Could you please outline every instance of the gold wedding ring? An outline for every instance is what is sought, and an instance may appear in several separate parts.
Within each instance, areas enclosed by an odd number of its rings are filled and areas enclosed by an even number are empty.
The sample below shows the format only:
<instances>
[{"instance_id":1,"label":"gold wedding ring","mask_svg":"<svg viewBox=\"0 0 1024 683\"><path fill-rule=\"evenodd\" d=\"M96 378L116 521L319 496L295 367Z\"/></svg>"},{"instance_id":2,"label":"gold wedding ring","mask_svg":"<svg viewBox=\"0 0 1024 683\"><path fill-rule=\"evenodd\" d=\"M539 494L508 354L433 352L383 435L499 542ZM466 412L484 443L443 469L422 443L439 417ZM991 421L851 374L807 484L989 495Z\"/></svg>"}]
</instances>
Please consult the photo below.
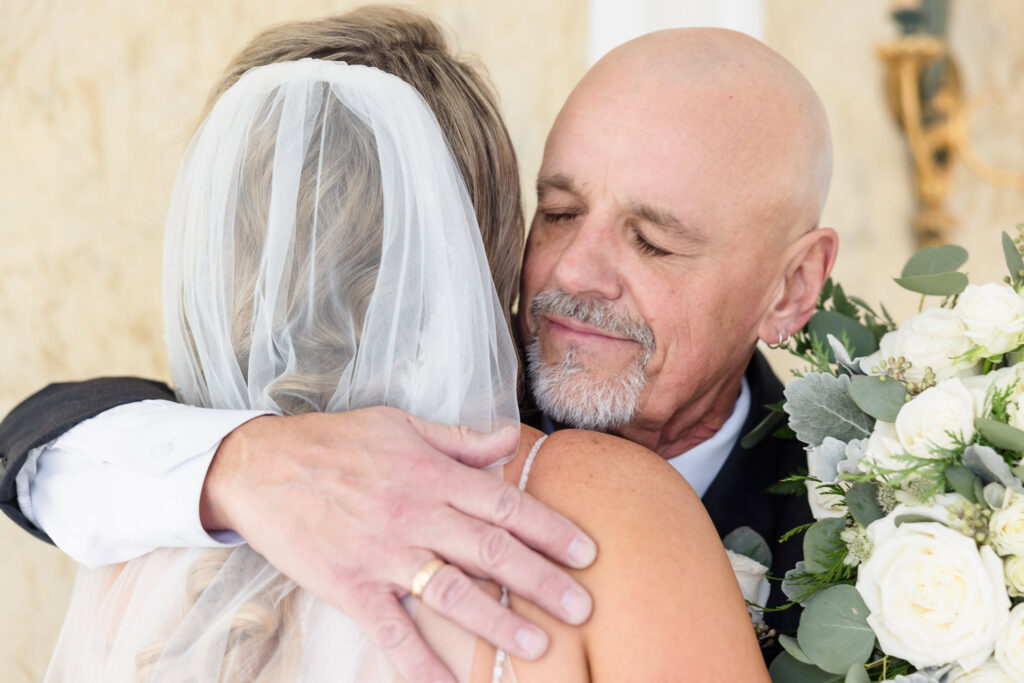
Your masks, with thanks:
<instances>
[{"instance_id":1,"label":"gold wedding ring","mask_svg":"<svg viewBox=\"0 0 1024 683\"><path fill-rule=\"evenodd\" d=\"M444 566L445 562L439 558L435 557L424 564L415 575L412 581L411 594L417 598L421 598L423 592L430 581L439 569Z\"/></svg>"}]
</instances>

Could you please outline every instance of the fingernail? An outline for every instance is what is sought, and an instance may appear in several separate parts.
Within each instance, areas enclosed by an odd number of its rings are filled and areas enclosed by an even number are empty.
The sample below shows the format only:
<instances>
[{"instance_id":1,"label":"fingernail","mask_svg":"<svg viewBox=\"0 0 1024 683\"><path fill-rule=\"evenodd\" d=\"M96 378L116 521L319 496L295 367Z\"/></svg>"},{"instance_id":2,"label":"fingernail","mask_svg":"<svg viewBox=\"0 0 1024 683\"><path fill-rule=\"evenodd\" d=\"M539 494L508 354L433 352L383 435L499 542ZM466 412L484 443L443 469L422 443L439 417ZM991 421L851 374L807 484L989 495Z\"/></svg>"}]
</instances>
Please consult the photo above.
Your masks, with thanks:
<instances>
[{"instance_id":1,"label":"fingernail","mask_svg":"<svg viewBox=\"0 0 1024 683\"><path fill-rule=\"evenodd\" d=\"M543 631L533 627L524 627L516 631L515 638L516 643L522 651L524 657L531 659L539 658L544 652L547 646L547 637Z\"/></svg>"},{"instance_id":2,"label":"fingernail","mask_svg":"<svg viewBox=\"0 0 1024 683\"><path fill-rule=\"evenodd\" d=\"M575 568L584 568L593 563L596 558L597 550L596 545L589 537L581 536L574 539L569 546L568 553L569 564Z\"/></svg>"},{"instance_id":3,"label":"fingernail","mask_svg":"<svg viewBox=\"0 0 1024 683\"><path fill-rule=\"evenodd\" d=\"M586 620L590 615L592 604L590 596L581 589L575 588L571 588L563 593L561 603L569 624L579 624Z\"/></svg>"}]
</instances>

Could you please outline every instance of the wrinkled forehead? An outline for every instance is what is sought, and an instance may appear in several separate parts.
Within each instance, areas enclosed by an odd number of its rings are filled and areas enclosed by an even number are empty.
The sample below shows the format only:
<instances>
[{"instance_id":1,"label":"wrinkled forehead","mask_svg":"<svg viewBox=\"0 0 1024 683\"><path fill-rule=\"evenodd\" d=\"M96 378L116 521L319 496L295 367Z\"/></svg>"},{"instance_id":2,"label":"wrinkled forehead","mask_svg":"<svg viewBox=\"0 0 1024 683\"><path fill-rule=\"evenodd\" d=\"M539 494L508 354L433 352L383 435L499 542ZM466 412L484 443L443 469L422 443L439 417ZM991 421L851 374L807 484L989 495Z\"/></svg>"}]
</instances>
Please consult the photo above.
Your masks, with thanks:
<instances>
[{"instance_id":1,"label":"wrinkled forehead","mask_svg":"<svg viewBox=\"0 0 1024 683\"><path fill-rule=\"evenodd\" d=\"M807 206L808 177L800 131L786 122L798 118L795 103L769 100L755 89L741 92L709 82L663 90L638 81L620 80L610 83L589 80L574 92L556 121L546 145L540 178L558 175L571 179L584 193L616 199L620 203L640 203L666 207L686 223L717 232L747 231L752 224L784 225L804 221L812 228L817 211Z\"/></svg>"}]
</instances>

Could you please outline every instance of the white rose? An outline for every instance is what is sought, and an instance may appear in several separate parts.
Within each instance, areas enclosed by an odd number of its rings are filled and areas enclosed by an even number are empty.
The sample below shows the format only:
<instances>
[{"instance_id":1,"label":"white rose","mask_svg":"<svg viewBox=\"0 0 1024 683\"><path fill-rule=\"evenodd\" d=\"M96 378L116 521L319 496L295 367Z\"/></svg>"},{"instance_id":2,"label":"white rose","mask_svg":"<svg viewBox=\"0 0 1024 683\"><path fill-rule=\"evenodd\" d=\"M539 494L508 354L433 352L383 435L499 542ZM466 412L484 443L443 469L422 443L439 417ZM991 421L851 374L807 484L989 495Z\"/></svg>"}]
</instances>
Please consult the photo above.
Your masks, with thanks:
<instances>
[{"instance_id":1,"label":"white rose","mask_svg":"<svg viewBox=\"0 0 1024 683\"><path fill-rule=\"evenodd\" d=\"M762 611L754 606L765 606L768 600L770 592L770 586L767 576L769 568L753 559L744 555L726 549L727 555L740 587L743 597L748 603L748 610L754 623L760 622Z\"/></svg>"},{"instance_id":2,"label":"white rose","mask_svg":"<svg viewBox=\"0 0 1024 683\"><path fill-rule=\"evenodd\" d=\"M1021 680L1008 673L997 661L990 659L985 662L979 667L969 671L960 666L954 667L945 679L946 683L1016 683Z\"/></svg>"},{"instance_id":3,"label":"white rose","mask_svg":"<svg viewBox=\"0 0 1024 683\"><path fill-rule=\"evenodd\" d=\"M1016 597L1020 597L1024 596L1024 557L1018 556L1004 557L1004 576L1008 590L1009 595Z\"/></svg>"},{"instance_id":4,"label":"white rose","mask_svg":"<svg viewBox=\"0 0 1024 683\"><path fill-rule=\"evenodd\" d=\"M913 365L905 375L905 380L918 383L923 380L926 366L932 368L937 381L954 377L965 377L976 373L976 363L953 360L968 351L974 343L965 334L966 328L960 315L953 310L942 308L933 308L925 311L904 322L897 330L885 334L880 341L878 351L860 360L860 368L867 373L882 360L903 357Z\"/></svg>"},{"instance_id":5,"label":"white rose","mask_svg":"<svg viewBox=\"0 0 1024 683\"><path fill-rule=\"evenodd\" d=\"M856 586L870 611L868 620L884 652L909 661L918 668L956 662L968 671L978 667L988 658L1008 618L1009 602L1004 585L1002 563L989 546L978 547L972 539L937 522L907 522L897 527L895 517L910 511L899 505L893 512L868 526L867 535L874 545L872 556L860 566ZM935 518L949 517L945 510L936 506L932 513Z\"/></svg>"},{"instance_id":6,"label":"white rose","mask_svg":"<svg viewBox=\"0 0 1024 683\"><path fill-rule=\"evenodd\" d=\"M843 503L843 498L820 487L823 483L809 479L804 481L808 494L808 501L812 515L815 520L834 517L845 517L847 509Z\"/></svg>"},{"instance_id":7,"label":"white rose","mask_svg":"<svg viewBox=\"0 0 1024 683\"><path fill-rule=\"evenodd\" d=\"M922 458L937 457L933 450L937 448L954 449L955 443L951 435L957 435L968 444L974 437L975 406L973 397L958 378L945 380L921 393L899 410L894 425L899 441L907 453Z\"/></svg>"},{"instance_id":8,"label":"white rose","mask_svg":"<svg viewBox=\"0 0 1024 683\"><path fill-rule=\"evenodd\" d=\"M1024 495L1018 494L1012 489L1007 488L1004 497L1002 507L993 511L989 524L989 530L992 546L1001 555L1019 555L1024 556Z\"/></svg>"},{"instance_id":9,"label":"white rose","mask_svg":"<svg viewBox=\"0 0 1024 683\"><path fill-rule=\"evenodd\" d=\"M1009 424L1018 429L1024 429L1024 366L1016 365L997 370L978 378L971 378L970 391L976 382L979 389L984 385L985 392L982 409L978 412L979 416L983 415L985 408L991 408L985 405L993 392L1007 392L1007 415Z\"/></svg>"},{"instance_id":10,"label":"white rose","mask_svg":"<svg viewBox=\"0 0 1024 683\"><path fill-rule=\"evenodd\" d=\"M878 420L864 448L864 456L860 462L860 469L867 473L873 473L875 467L887 470L904 470L911 466L910 460L900 457L904 453L904 449L900 443L893 424ZM883 475L879 475L885 481L889 480Z\"/></svg>"},{"instance_id":11,"label":"white rose","mask_svg":"<svg viewBox=\"0 0 1024 683\"><path fill-rule=\"evenodd\" d=\"M994 282L979 286L968 285L960 297L954 310L961 316L966 327L965 335L976 344L986 349L988 355L998 355L1014 349L1024 341L1024 301L1010 285Z\"/></svg>"},{"instance_id":12,"label":"white rose","mask_svg":"<svg viewBox=\"0 0 1024 683\"><path fill-rule=\"evenodd\" d=\"M1024 680L1024 603L1015 606L1011 611L1009 621L996 641L995 658L1005 671L1014 676L1014 680Z\"/></svg>"},{"instance_id":13,"label":"white rose","mask_svg":"<svg viewBox=\"0 0 1024 683\"><path fill-rule=\"evenodd\" d=\"M808 456L807 460L809 476L817 480L805 480L809 504L813 517L817 520L829 517L843 517L846 513L842 497L820 488L823 484L832 484L837 482L839 474L838 465L844 461L847 445L827 436L825 441L817 447L807 449ZM844 488L850 485L846 482L842 482Z\"/></svg>"}]
</instances>

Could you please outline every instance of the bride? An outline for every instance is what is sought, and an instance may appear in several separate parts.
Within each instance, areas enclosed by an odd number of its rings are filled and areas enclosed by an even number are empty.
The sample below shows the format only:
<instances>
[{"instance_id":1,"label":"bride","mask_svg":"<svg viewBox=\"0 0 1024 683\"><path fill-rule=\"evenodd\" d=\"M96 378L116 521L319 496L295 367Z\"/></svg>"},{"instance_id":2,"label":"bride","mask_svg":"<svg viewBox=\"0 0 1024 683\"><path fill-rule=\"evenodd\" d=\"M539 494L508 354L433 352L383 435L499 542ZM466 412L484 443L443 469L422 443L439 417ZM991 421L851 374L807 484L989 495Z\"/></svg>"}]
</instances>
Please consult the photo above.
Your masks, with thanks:
<instances>
[{"instance_id":1,"label":"bride","mask_svg":"<svg viewBox=\"0 0 1024 683\"><path fill-rule=\"evenodd\" d=\"M516 398L517 357L497 291L514 291L516 268L496 267L493 281L461 170L431 110L414 87L383 70L306 58L251 68L220 96L189 146L179 172L168 218L164 263L164 300L167 346L176 391L181 401L206 407L263 409L286 414L390 405L431 421L491 430L513 425L521 431L518 452L493 476L504 476L580 524L600 545L598 561L575 575L595 599L593 617L581 627L568 627L512 594L509 606L552 634L548 654L536 663L511 658L439 616L411 595L402 602L459 681L570 681L767 680L749 618L724 550L697 496L666 462L651 452L616 437L568 430L549 437L519 424ZM247 545L225 550L163 549L126 563L80 573L47 679L77 681L394 681L397 676L384 657L347 617L300 589ZM443 561L427 563L413 592L420 592Z\"/></svg>"}]
</instances>

